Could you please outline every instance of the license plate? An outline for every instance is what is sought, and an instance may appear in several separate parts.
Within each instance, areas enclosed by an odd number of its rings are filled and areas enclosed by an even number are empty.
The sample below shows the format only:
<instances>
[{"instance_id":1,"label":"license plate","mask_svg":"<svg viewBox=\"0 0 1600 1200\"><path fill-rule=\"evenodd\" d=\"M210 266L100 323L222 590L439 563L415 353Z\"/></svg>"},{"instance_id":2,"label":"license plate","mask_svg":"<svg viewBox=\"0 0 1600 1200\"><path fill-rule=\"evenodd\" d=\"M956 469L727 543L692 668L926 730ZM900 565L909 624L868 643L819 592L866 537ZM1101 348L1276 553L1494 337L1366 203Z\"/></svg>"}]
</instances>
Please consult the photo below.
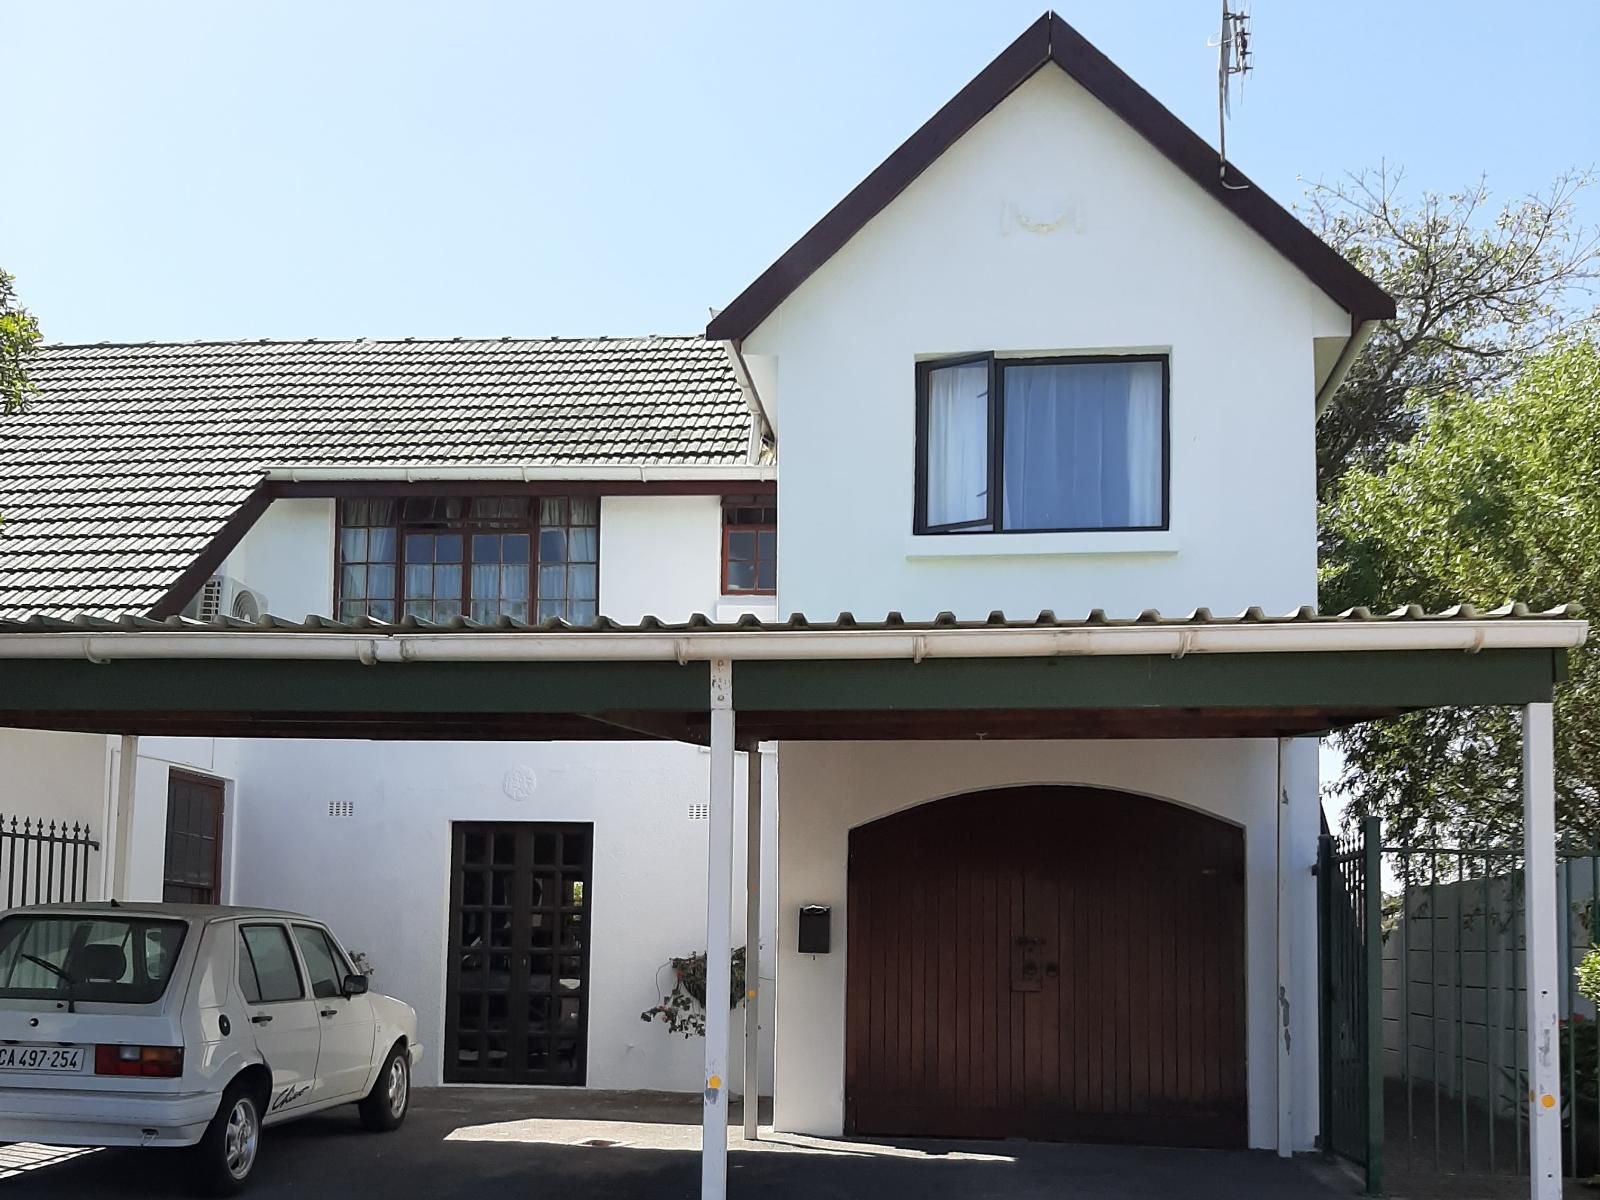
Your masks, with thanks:
<instances>
[{"instance_id":1,"label":"license plate","mask_svg":"<svg viewBox=\"0 0 1600 1200\"><path fill-rule=\"evenodd\" d=\"M7 1046L0 1046L0 1070L5 1070L56 1073L82 1073L86 1051L81 1047Z\"/></svg>"}]
</instances>

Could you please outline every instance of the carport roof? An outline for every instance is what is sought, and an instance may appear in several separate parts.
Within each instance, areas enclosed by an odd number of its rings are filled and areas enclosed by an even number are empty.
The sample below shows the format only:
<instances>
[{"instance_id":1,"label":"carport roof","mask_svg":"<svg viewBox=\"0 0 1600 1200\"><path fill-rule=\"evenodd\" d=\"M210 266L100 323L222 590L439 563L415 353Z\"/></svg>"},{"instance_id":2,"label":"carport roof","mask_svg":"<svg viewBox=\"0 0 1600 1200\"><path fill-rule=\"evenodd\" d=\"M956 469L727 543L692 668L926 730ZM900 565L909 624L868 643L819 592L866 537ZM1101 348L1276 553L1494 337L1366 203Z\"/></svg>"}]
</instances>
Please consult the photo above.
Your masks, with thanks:
<instances>
[{"instance_id":1,"label":"carport roof","mask_svg":"<svg viewBox=\"0 0 1600 1200\"><path fill-rule=\"evenodd\" d=\"M259 622L83 618L0 622L0 725L101 732L263 737L525 740L707 740L712 661L729 660L740 740L818 740L1292 736L1421 708L1547 702L1565 671L1565 651L1582 643L1588 627L1564 608L1535 613L1522 604L1485 612L1463 605L1430 615L1413 606L1381 617L1362 610L1325 616L1306 609L1274 618L1254 609L1223 619L1202 610L1180 617L1058 617L908 620L858 621L847 612L830 621L663 621L478 625L264 618Z\"/></svg>"}]
</instances>

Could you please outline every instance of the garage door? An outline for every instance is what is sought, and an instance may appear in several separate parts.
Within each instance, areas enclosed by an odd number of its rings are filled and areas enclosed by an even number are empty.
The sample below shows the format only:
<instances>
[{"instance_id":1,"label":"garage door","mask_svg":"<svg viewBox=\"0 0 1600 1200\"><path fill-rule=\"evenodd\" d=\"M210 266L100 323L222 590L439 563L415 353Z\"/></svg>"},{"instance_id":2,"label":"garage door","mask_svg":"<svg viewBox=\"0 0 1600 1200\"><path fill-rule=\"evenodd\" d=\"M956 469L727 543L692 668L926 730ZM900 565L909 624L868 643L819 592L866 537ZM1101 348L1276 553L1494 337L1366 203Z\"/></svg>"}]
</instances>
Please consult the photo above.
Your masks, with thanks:
<instances>
[{"instance_id":1,"label":"garage door","mask_svg":"<svg viewBox=\"0 0 1600 1200\"><path fill-rule=\"evenodd\" d=\"M998 1137L1237 1147L1246 1140L1244 845L1240 828L1159 800L1093 789L1042 787L985 792L934 802L853 830L850 838L846 1106L847 1131L861 1135Z\"/></svg>"}]
</instances>

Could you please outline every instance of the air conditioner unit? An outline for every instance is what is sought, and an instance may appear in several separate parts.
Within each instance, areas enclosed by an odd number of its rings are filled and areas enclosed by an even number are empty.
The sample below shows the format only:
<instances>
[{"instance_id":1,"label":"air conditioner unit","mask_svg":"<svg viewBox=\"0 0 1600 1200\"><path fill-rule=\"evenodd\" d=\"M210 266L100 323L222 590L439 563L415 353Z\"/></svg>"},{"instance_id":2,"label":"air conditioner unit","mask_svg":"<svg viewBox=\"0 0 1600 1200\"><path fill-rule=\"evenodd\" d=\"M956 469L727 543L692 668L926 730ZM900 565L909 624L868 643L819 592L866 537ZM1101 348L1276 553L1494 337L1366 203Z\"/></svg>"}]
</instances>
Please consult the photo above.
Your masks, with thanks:
<instances>
[{"instance_id":1,"label":"air conditioner unit","mask_svg":"<svg viewBox=\"0 0 1600 1200\"><path fill-rule=\"evenodd\" d=\"M255 622L266 610L266 600L263 594L246 586L230 576L215 575L208 579L195 596L183 610L182 616L201 621L210 621L222 615Z\"/></svg>"}]
</instances>

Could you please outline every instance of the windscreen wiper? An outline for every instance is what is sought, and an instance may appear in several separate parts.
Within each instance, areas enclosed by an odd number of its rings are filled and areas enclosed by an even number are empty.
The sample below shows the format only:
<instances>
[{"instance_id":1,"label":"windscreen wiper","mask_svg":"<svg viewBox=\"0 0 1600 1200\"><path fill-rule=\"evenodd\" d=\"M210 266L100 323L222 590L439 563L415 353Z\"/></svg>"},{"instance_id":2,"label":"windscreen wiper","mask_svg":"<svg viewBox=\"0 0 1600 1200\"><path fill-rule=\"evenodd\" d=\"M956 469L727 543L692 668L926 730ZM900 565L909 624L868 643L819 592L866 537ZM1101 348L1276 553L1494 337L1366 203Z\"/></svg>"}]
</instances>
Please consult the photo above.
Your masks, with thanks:
<instances>
[{"instance_id":1,"label":"windscreen wiper","mask_svg":"<svg viewBox=\"0 0 1600 1200\"><path fill-rule=\"evenodd\" d=\"M64 968L43 958L27 952L22 952L19 956L42 968L64 981L67 985L67 1011L75 1014L75 990L77 982L71 973Z\"/></svg>"}]
</instances>

